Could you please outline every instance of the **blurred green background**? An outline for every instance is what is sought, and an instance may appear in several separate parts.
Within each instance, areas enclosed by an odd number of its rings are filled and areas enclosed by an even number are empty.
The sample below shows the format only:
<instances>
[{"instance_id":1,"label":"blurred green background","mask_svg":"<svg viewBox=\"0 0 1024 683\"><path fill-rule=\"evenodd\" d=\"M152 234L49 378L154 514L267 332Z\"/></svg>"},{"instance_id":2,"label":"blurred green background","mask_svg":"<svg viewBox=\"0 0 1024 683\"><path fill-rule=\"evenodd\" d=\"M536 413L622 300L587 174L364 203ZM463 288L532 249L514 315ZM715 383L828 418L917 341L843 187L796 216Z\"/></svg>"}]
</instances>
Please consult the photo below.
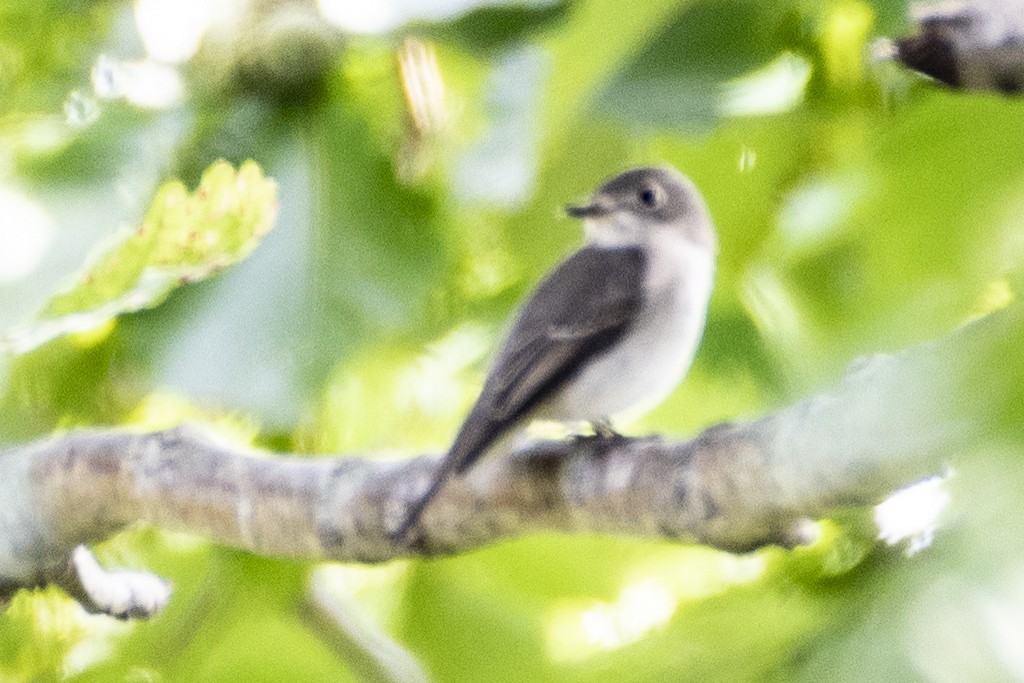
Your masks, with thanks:
<instances>
[{"instance_id":1,"label":"blurred green background","mask_svg":"<svg viewBox=\"0 0 1024 683\"><path fill-rule=\"evenodd\" d=\"M558 209L631 164L670 163L691 176L707 197L721 240L717 282L703 346L690 376L672 398L630 430L684 436L718 421L755 416L831 386L859 354L896 350L948 334L967 321L1013 304L1024 245L1024 103L1000 96L954 92L868 56L874 40L911 31L902 0L651 0L636 4L601 0L294 0L5 0L0 12L0 446L82 426L157 428L192 419L259 447L303 453L414 453L443 450L473 399L506 319L543 273L580 243L580 227ZM620 538L527 537L448 559L331 568L335 589L379 632L411 651L439 681L1024 680L1024 472L1020 404L1008 404L989 438L961 456L945 488L952 500L935 544L914 556L876 543L860 524L827 524L814 547L734 556L702 548ZM99 546L102 561L158 571L176 584L171 606L151 623L124 623L85 614L55 590L19 595L0 620L0 680L356 680L362 675L303 615L309 564L254 557L178 534L140 528ZM1004 353L978 362L1020 374L1021 354Z\"/></svg>"}]
</instances>

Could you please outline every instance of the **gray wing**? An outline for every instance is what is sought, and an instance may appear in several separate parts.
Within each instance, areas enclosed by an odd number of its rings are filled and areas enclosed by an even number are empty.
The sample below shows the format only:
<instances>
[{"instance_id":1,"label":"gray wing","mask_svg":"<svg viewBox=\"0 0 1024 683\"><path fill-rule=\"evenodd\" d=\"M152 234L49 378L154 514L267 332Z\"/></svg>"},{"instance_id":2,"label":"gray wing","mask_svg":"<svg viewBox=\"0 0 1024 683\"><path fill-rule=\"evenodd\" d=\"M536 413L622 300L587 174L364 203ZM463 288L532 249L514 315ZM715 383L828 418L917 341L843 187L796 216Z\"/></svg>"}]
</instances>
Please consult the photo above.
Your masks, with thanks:
<instances>
[{"instance_id":1,"label":"gray wing","mask_svg":"<svg viewBox=\"0 0 1024 683\"><path fill-rule=\"evenodd\" d=\"M492 420L503 422L517 420L569 379L590 359L611 347L628 328L638 313L643 299L642 283L645 264L645 253L638 247L614 248L585 247L560 265L539 287L520 313L496 358L478 402Z\"/></svg>"},{"instance_id":2,"label":"gray wing","mask_svg":"<svg viewBox=\"0 0 1024 683\"><path fill-rule=\"evenodd\" d=\"M552 272L541 284L521 311L496 358L477 403L467 418L448 455L449 465L455 473L464 471L498 438L531 410L576 374L587 361L611 347L629 327L638 313L643 301L642 285L646 262L644 251L638 247L603 248L588 246L577 252Z\"/></svg>"},{"instance_id":3,"label":"gray wing","mask_svg":"<svg viewBox=\"0 0 1024 683\"><path fill-rule=\"evenodd\" d=\"M575 375L588 360L610 348L627 330L638 314L643 300L642 284L647 260L642 248L630 247L609 249L589 246L580 250L554 270L541 284L521 311L497 356L477 402L462 426L451 448L440 464L426 493L411 506L395 536L405 539L427 505L451 477L466 470L501 436L537 405Z\"/></svg>"}]
</instances>

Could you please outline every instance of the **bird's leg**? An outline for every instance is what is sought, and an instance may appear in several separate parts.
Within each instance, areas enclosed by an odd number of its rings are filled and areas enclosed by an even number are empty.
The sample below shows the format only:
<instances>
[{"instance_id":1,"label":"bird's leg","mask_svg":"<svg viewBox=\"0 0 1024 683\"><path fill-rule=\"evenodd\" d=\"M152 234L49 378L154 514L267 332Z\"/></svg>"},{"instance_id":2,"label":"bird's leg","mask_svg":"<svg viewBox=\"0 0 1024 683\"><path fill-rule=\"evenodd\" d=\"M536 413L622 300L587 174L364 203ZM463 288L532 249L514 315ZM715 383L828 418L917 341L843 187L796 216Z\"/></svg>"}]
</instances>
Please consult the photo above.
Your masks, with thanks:
<instances>
[{"instance_id":1,"label":"bird's leg","mask_svg":"<svg viewBox=\"0 0 1024 683\"><path fill-rule=\"evenodd\" d=\"M599 457L604 455L625 438L613 428L611 421L607 418L600 418L588 422L593 432L592 434L577 434L572 437L574 442L588 447L594 456Z\"/></svg>"},{"instance_id":2,"label":"bird's leg","mask_svg":"<svg viewBox=\"0 0 1024 683\"><path fill-rule=\"evenodd\" d=\"M601 418L580 423L581 430L571 435L571 440L579 442L616 440L624 437L613 428L611 421L607 418ZM588 425L591 433L585 431Z\"/></svg>"},{"instance_id":3,"label":"bird's leg","mask_svg":"<svg viewBox=\"0 0 1024 683\"><path fill-rule=\"evenodd\" d=\"M621 439L623 436L614 429L609 418L605 417L591 422L595 437L604 440Z\"/></svg>"}]
</instances>

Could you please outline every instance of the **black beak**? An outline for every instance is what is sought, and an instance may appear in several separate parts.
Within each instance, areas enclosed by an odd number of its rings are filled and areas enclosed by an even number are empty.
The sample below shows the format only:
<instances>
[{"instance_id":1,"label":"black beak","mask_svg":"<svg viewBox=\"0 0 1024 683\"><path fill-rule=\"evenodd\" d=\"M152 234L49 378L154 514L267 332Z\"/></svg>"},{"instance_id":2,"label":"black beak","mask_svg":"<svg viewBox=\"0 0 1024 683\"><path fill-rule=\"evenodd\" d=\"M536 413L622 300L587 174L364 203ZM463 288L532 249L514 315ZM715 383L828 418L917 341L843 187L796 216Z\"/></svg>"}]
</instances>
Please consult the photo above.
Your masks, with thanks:
<instances>
[{"instance_id":1,"label":"black beak","mask_svg":"<svg viewBox=\"0 0 1024 683\"><path fill-rule=\"evenodd\" d=\"M592 204L581 206L575 206L569 205L565 207L567 215L576 218L590 218L604 216L612 212L608 205L597 203L590 203Z\"/></svg>"}]
</instances>

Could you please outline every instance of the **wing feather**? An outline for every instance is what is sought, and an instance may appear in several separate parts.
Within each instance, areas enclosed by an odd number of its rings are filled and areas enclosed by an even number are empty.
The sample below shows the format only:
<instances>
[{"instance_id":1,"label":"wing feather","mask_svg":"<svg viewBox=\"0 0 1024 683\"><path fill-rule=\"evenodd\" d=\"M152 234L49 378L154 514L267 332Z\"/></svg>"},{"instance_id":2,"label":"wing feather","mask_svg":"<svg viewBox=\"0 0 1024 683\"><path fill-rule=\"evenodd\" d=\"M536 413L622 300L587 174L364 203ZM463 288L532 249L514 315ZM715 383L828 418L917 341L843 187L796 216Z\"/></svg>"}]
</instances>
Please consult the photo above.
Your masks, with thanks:
<instances>
[{"instance_id":1,"label":"wing feather","mask_svg":"<svg viewBox=\"0 0 1024 683\"><path fill-rule=\"evenodd\" d=\"M638 314L643 300L642 286L646 265L645 253L637 247L605 248L588 246L577 252L558 267L543 281L519 314L493 364L480 396L442 462L427 492L410 509L396 536L405 538L425 508L450 477L465 471L499 438L537 405L575 375L587 361L611 347L628 329Z\"/></svg>"},{"instance_id":2,"label":"wing feather","mask_svg":"<svg viewBox=\"0 0 1024 683\"><path fill-rule=\"evenodd\" d=\"M575 253L549 275L522 309L495 360L473 414L485 414L491 420L507 427L523 416L577 372L586 361L612 346L629 327L639 312L643 298L642 284L645 267L645 253L638 247L606 248L588 246Z\"/></svg>"}]
</instances>

